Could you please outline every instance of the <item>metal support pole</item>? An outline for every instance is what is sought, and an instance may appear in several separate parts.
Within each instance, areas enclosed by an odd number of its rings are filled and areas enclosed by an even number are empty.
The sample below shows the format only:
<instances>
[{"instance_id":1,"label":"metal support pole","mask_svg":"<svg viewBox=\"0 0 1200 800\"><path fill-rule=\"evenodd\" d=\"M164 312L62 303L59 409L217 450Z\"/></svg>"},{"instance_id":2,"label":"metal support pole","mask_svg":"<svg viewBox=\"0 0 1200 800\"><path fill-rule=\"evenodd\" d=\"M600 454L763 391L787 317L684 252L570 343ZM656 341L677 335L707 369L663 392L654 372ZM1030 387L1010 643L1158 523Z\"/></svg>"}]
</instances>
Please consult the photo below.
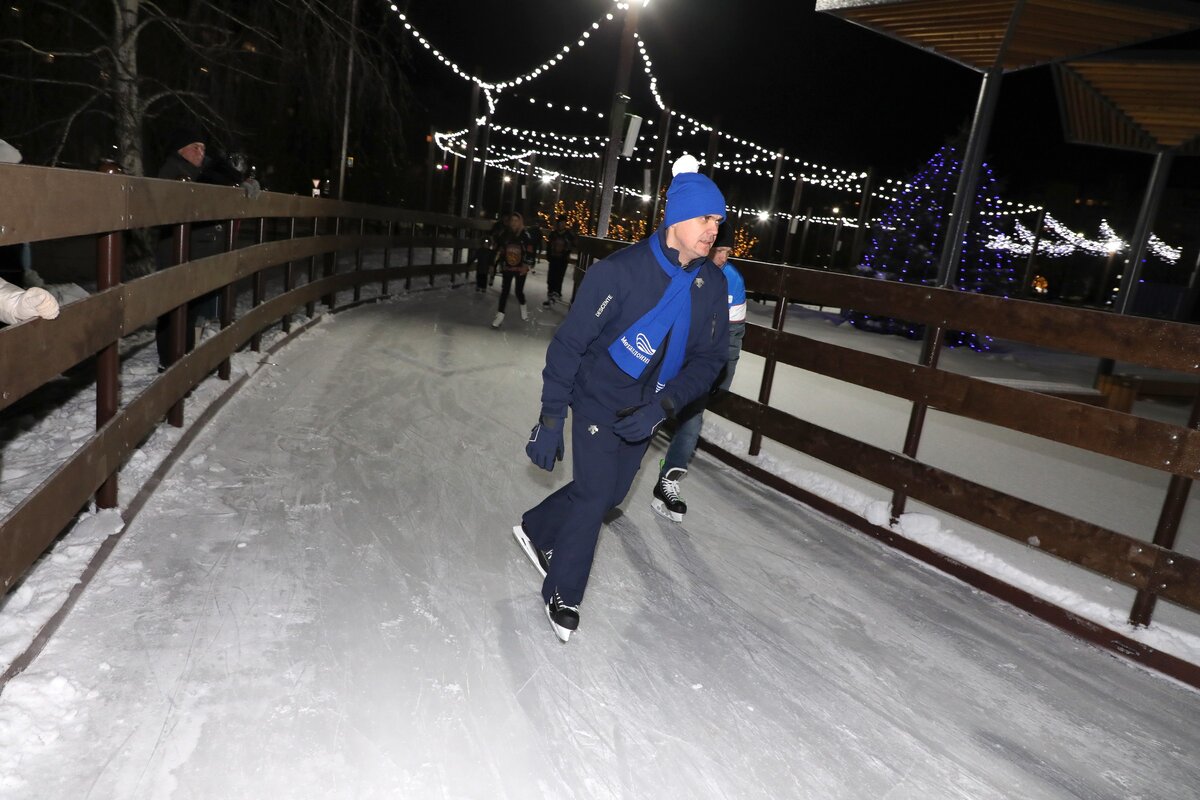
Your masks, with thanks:
<instances>
[{"instance_id":1,"label":"metal support pole","mask_svg":"<svg viewBox=\"0 0 1200 800\"><path fill-rule=\"evenodd\" d=\"M1142 269L1142 262L1145 256L1153 223L1157 214L1174 156L1174 150L1165 150L1158 153L1155 160L1151 175L1139 213L1129 251L1130 255L1124 262L1122 280L1115 310L1120 314L1125 314L1131 311Z\"/></svg>"},{"instance_id":2,"label":"metal support pole","mask_svg":"<svg viewBox=\"0 0 1200 800\"><path fill-rule=\"evenodd\" d=\"M454 214L454 200L457 195L458 189L458 179L460 162L464 160L455 153L453 162L451 182L450 190L447 195L447 214Z\"/></svg>"},{"instance_id":3,"label":"metal support pole","mask_svg":"<svg viewBox=\"0 0 1200 800\"><path fill-rule=\"evenodd\" d=\"M843 217L839 217L835 225L830 254L829 269L836 272L836 266L837 254L839 249L841 232L843 227Z\"/></svg>"},{"instance_id":4,"label":"metal support pole","mask_svg":"<svg viewBox=\"0 0 1200 800\"><path fill-rule=\"evenodd\" d=\"M969 223L984 152L999 93L1002 71L999 67L994 67L983 77L975 114L966 148L962 158L960 171L949 221L943 242L938 267L936 286L952 287L955 282L964 240Z\"/></svg>"},{"instance_id":5,"label":"metal support pole","mask_svg":"<svg viewBox=\"0 0 1200 800\"><path fill-rule=\"evenodd\" d=\"M339 167L338 194L338 199L344 199L345 193L345 174L348 151L348 140L350 109L351 105L355 39L358 0L352 0L347 62L344 112L341 147L341 155Z\"/></svg>"},{"instance_id":6,"label":"metal support pole","mask_svg":"<svg viewBox=\"0 0 1200 800\"><path fill-rule=\"evenodd\" d=\"M937 276L937 286L944 288L953 286L977 186L988 134L994 115L1002 74L1001 68L995 65L983 78L974 119L963 158L950 219L943 243ZM916 457L927 409L927 405L919 401L913 403L903 451L906 456ZM936 367L944 337L944 329L940 327L926 328L920 364L927 367ZM894 522L904 513L906 494L898 490L893 493L891 517Z\"/></svg>"},{"instance_id":7,"label":"metal support pole","mask_svg":"<svg viewBox=\"0 0 1200 800\"><path fill-rule=\"evenodd\" d=\"M797 217L804 186L803 178L798 177L795 182L794 190L789 213L789 218L780 262L787 263L795 230L798 223Z\"/></svg>"},{"instance_id":8,"label":"metal support pole","mask_svg":"<svg viewBox=\"0 0 1200 800\"><path fill-rule=\"evenodd\" d=\"M669 110L664 108L661 116L660 125L662 140L660 150L657 177L653 187L653 195L650 219L648 229L653 230L656 226L660 201L665 175L672 116Z\"/></svg>"},{"instance_id":9,"label":"metal support pole","mask_svg":"<svg viewBox=\"0 0 1200 800\"><path fill-rule=\"evenodd\" d=\"M782 148L777 155L775 168L768 206L770 233L766 255L768 260L774 257L778 225L776 214L776 204L778 197L779 185L785 158Z\"/></svg>"},{"instance_id":10,"label":"metal support pole","mask_svg":"<svg viewBox=\"0 0 1200 800\"><path fill-rule=\"evenodd\" d=\"M525 191L523 215L527 225L535 221L538 208L535 198L535 191L539 183L534 176L536 172L536 154L530 156L528 171L522 184Z\"/></svg>"},{"instance_id":11,"label":"metal support pole","mask_svg":"<svg viewBox=\"0 0 1200 800\"><path fill-rule=\"evenodd\" d=\"M714 116L713 126L710 130L710 134L705 156L706 174L711 180L714 175L718 144L718 130L720 122L720 116Z\"/></svg>"},{"instance_id":12,"label":"metal support pole","mask_svg":"<svg viewBox=\"0 0 1200 800\"><path fill-rule=\"evenodd\" d=\"M812 218L813 207L809 207L806 211L805 218L802 230L797 259L797 264L802 267Z\"/></svg>"},{"instance_id":13,"label":"metal support pole","mask_svg":"<svg viewBox=\"0 0 1200 800\"><path fill-rule=\"evenodd\" d=\"M433 188L434 174L436 170L435 155L436 157L436 148L434 136L436 132L436 127L431 125L427 137L427 168L425 198L423 209L427 211L433 211Z\"/></svg>"},{"instance_id":14,"label":"metal support pole","mask_svg":"<svg viewBox=\"0 0 1200 800\"><path fill-rule=\"evenodd\" d=\"M871 202L871 186L873 169L869 167L865 172L859 208L859 215L857 221L857 227L852 238L852 242L849 267L853 269L859 265L864 247L866 233L869 223L869 217Z\"/></svg>"},{"instance_id":15,"label":"metal support pole","mask_svg":"<svg viewBox=\"0 0 1200 800\"><path fill-rule=\"evenodd\" d=\"M463 214L467 217L476 216L484 210L483 201L486 178L488 168L487 164L490 141L490 119L485 119L479 151L480 167L479 179L475 191L474 208L477 215ZM498 209L499 214L503 209Z\"/></svg>"},{"instance_id":16,"label":"metal support pole","mask_svg":"<svg viewBox=\"0 0 1200 800\"><path fill-rule=\"evenodd\" d=\"M459 214L463 218L470 216L470 205L474 167L479 130L479 104L480 86L473 82L470 97L469 125L465 157L465 168Z\"/></svg>"},{"instance_id":17,"label":"metal support pole","mask_svg":"<svg viewBox=\"0 0 1200 800\"><path fill-rule=\"evenodd\" d=\"M1029 295L1034 271L1036 267L1036 257L1044 227L1045 209L1039 211L1035 226L1033 244L1027 262L1022 284L1016 297L1025 297Z\"/></svg>"},{"instance_id":18,"label":"metal support pole","mask_svg":"<svg viewBox=\"0 0 1200 800\"><path fill-rule=\"evenodd\" d=\"M610 135L606 150L596 232L597 238L607 238L614 191L616 183L626 107L629 101L629 82L634 50L634 39L637 28L639 6L635 3L629 3L625 12L625 21L621 36L613 103L610 115Z\"/></svg>"}]
</instances>

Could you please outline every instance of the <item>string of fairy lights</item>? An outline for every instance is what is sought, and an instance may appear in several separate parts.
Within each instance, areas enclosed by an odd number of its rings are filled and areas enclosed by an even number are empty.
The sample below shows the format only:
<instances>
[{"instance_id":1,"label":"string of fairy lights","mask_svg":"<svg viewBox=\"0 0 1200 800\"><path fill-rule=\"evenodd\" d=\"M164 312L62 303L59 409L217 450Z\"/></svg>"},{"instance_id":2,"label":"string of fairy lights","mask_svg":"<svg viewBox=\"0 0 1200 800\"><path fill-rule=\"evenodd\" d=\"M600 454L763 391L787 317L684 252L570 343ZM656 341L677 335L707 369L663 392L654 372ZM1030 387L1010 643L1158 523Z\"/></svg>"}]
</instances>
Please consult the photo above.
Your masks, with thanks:
<instances>
[{"instance_id":1,"label":"string of fairy lights","mask_svg":"<svg viewBox=\"0 0 1200 800\"><path fill-rule=\"evenodd\" d=\"M494 144L484 162L489 166L503 167L545 181L562 181L579 187L596 188L596 181L533 164L529 159L537 157L589 160L602 158L609 136L569 134L498 124L488 120L496 114L502 95L540 108L602 120L606 114L582 104L556 102L513 91L551 71L576 49L585 47L593 34L616 18L613 12L606 13L532 69L502 81L488 81L464 69L435 46L394 4L389 4L406 31L436 59L463 80L479 86L488 102L489 115L478 120L496 134L516 140L516 146ZM868 172L843 169L805 160L716 127L684 112L669 108L661 94L651 55L643 37L633 34L653 101L675 121L674 140L705 136L732 149L714 153L711 169L774 180L777 169L780 178L867 196L877 201L896 202L923 187L898 179L884 179L868 192L863 192ZM1102 221L1096 239L1074 232L1047 213L1043 214L1044 235L1037 237L1019 219L1014 221L1012 234L993 234L987 247L1027 255L1037 243L1038 254L1057 259L1079 252L1103 256L1127 251L1129 244L1117 236L1107 221ZM798 214L730 205L729 210L743 217L858 228L860 221L843 216ZM985 197L976 214L995 218L1044 212L1041 206ZM467 158L464 138L470 131L435 132L435 144L447 156ZM659 134L640 135L628 161L650 165L657 159ZM1170 265L1178 261L1182 252L1151 233L1147 250ZM645 191L617 185L614 192L646 201L650 197ZM672 162L680 155L705 148L665 148L666 161ZM626 11L629 3L615 2L616 11ZM866 225L880 224L881 217L865 220ZM647 129L654 121L645 119ZM709 165L697 155L699 163Z\"/></svg>"},{"instance_id":2,"label":"string of fairy lights","mask_svg":"<svg viewBox=\"0 0 1200 800\"><path fill-rule=\"evenodd\" d=\"M991 236L986 246L996 250L1003 250L1020 255L1030 255L1036 243L1037 255L1055 259L1081 253L1103 256L1115 256L1129 251L1130 243L1119 237L1106 219L1098 225L1098 236L1093 239L1072 230L1049 214L1045 214L1042 225L1050 235L1039 237L1018 221L1014 223L1014 231L1012 235L1001 233ZM1168 245L1155 234L1151 234L1147 244L1148 252L1171 266L1178 262L1182 254L1182 249Z\"/></svg>"}]
</instances>

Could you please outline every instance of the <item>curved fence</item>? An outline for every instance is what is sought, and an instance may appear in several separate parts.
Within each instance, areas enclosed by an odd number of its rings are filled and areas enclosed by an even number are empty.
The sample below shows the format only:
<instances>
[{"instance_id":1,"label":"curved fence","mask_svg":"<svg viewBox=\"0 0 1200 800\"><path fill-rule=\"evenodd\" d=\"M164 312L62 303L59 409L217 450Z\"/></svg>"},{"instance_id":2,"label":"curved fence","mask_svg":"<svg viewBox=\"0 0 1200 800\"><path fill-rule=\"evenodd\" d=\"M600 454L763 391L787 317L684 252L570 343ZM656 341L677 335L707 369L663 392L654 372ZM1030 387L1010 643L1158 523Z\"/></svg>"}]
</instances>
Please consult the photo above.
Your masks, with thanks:
<instances>
[{"instance_id":1,"label":"curved fence","mask_svg":"<svg viewBox=\"0 0 1200 800\"><path fill-rule=\"evenodd\" d=\"M1159 597L1192 612L1200 611L1200 562L1173 549L1192 479L1200 470L1200 408L1195 399L1186 427L1128 414L1132 380L1109 376L1096 389L1008 384L960 375L937 366L945 331L966 331L1179 373L1194 399L1200 369L1200 327L868 279L798 267L738 260L748 290L775 303L772 327L749 325L743 349L764 358L763 379L756 399L726 393L711 409L751 431L750 456L765 437L884 487L892 493L891 512L897 518L909 497L1137 590L1130 621L1147 625ZM164 421L181 426L186 393L214 370L228 379L230 355L245 345L257 350L262 332L278 324L287 332L297 314L312 316L318 303L334 306L336 294L378 282L384 295L402 283L406 289L466 271L460 253L476 246L488 222L327 200L266 193L250 200L237 189L44 168L0 165L0 245L76 237L96 239L97 293L65 307L57 321L35 320L0 330L0 411L72 368L94 362L97 378L97 429L0 522L0 590L7 591L93 497L100 508L116 505L116 471L151 431ZM1165 483L1158 527L1144 539L1104 528L921 461L917 456L928 408L1157 470ZM1096 625L833 505L724 450L706 444L706 449L752 476L1057 624L1200 687L1200 668ZM899 453L817 425L770 404L776 365L787 365L909 401L912 410ZM916 364L824 343L783 330L790 302L852 308L922 324L930 331ZM124 407L117 403L119 341L166 316L169 346L164 372ZM126 232L149 227L169 234L171 267L125 283L119 281ZM220 331L185 353L187 302L215 291L224 296ZM221 226L223 252L190 259L191 226ZM592 260L624 247L624 243L582 238L576 282ZM250 285L250 310L235 320L231 301L236 287ZM366 249L384 251L383 268L363 268ZM391 266L397 252L405 252L405 265ZM438 264L439 250L454 255Z\"/></svg>"},{"instance_id":2,"label":"curved fence","mask_svg":"<svg viewBox=\"0 0 1200 800\"><path fill-rule=\"evenodd\" d=\"M748 325L742 349L765 359L763 376L757 399L726 393L708 408L752 432L748 456L757 455L765 437L890 490L892 522L902 514L909 497L1136 590L1129 622L1147 626L1159 597L1192 612L1200 612L1200 560L1173 550L1192 480L1200 471L1200 382L1200 326L878 280L813 269L737 259L748 292L774 302L773 326ZM923 462L917 458L926 411L932 409L1157 470L1165 486L1158 524L1144 539L1117 532ZM1159 381L1161 388L1193 397L1186 427L1128 414L1137 378L1100 374L1096 388L1032 382L1008 383L957 374L937 366L946 333L963 331L1177 373L1180 381ZM1137 659L1199 687L1200 667L1113 632L917 543L787 482L725 449L702 443L707 451L748 474L882 540L1083 637ZM885 449L805 420L770 405L776 365L787 365L912 402L902 452ZM846 308L927 326L923 350L916 364L840 346L783 331L789 303ZM605 256L624 243L585 239L578 281L589 260Z\"/></svg>"},{"instance_id":3,"label":"curved fence","mask_svg":"<svg viewBox=\"0 0 1200 800\"><path fill-rule=\"evenodd\" d=\"M357 302L363 285L379 282L383 295L396 286L432 285L436 277L464 272L457 255L478 243L478 231L491 223L321 199L264 193L250 200L234 188L46 168L0 165L0 246L72 237L95 237L97 292L64 307L56 321L34 320L0 330L0 410L5 409L72 368L94 362L97 390L97 428L62 464L0 522L0 593L7 592L93 497L100 509L117 505L115 477L121 465L163 419L181 427L186 394L213 371L228 380L230 355L247 344L257 351L262 331L279 324L288 332L297 312L312 316L319 301L333 308L337 292L352 289ZM118 344L121 338L157 321L165 316L168 335L166 368L149 387L123 407L118 407ZM154 228L169 238L171 266L126 283L119 282L127 230ZM215 291L222 296L220 331L186 353L187 303ZM188 249L197 223L221 234L223 252L192 260ZM234 285L249 283L253 307L239 319L234 319ZM368 248L384 251L384 268L363 269L362 252ZM354 253L352 269L339 264L338 253ZM390 266L394 253L405 252L404 266ZM456 256L445 263L437 263L439 250ZM268 284L280 290L267 297Z\"/></svg>"}]
</instances>

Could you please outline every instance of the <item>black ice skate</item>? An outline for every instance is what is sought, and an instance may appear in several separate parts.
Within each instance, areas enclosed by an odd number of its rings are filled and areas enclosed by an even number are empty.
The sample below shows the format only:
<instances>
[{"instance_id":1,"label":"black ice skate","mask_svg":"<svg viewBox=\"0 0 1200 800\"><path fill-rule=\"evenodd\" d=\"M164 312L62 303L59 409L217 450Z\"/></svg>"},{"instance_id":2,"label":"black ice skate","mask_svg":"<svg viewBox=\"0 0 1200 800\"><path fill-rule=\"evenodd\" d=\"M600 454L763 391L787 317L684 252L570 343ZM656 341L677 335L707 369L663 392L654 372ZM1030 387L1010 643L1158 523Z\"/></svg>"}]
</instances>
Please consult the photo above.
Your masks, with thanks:
<instances>
[{"instance_id":1,"label":"black ice skate","mask_svg":"<svg viewBox=\"0 0 1200 800\"><path fill-rule=\"evenodd\" d=\"M534 546L524 531L523 525L513 526L512 532L514 537L530 561L545 579L547 574L551 557L553 551L542 551Z\"/></svg>"},{"instance_id":2,"label":"black ice skate","mask_svg":"<svg viewBox=\"0 0 1200 800\"><path fill-rule=\"evenodd\" d=\"M545 607L547 616L557 637L564 643L568 642L571 633L577 630L580 621L578 607L564 604L556 591Z\"/></svg>"},{"instance_id":3,"label":"black ice skate","mask_svg":"<svg viewBox=\"0 0 1200 800\"><path fill-rule=\"evenodd\" d=\"M686 474L687 470L683 468L671 468L659 477L654 489L654 499L652 503L653 510L662 516L677 523L681 523L687 511L687 505L681 498L679 492L679 482Z\"/></svg>"}]
</instances>

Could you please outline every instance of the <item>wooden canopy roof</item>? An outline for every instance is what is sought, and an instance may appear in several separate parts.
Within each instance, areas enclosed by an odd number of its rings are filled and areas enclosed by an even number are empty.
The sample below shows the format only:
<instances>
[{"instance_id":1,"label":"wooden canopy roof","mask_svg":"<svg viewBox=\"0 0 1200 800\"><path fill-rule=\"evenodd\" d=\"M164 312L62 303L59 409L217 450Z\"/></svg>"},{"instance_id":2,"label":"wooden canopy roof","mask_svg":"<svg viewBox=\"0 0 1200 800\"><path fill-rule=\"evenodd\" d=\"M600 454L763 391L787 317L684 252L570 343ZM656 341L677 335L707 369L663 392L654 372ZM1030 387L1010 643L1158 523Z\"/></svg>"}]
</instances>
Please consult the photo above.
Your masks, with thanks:
<instances>
[{"instance_id":1,"label":"wooden canopy roof","mask_svg":"<svg viewBox=\"0 0 1200 800\"><path fill-rule=\"evenodd\" d=\"M1175 149L1184 154L1200 155L1200 54L1157 51L1094 58L1055 65L1055 79L1066 138L1072 142L1151 152Z\"/></svg>"},{"instance_id":2,"label":"wooden canopy roof","mask_svg":"<svg viewBox=\"0 0 1200 800\"><path fill-rule=\"evenodd\" d=\"M985 73L996 67L1009 72L1116 48L1200 28L1200 5L1179 0L817 0L816 8Z\"/></svg>"}]
</instances>

